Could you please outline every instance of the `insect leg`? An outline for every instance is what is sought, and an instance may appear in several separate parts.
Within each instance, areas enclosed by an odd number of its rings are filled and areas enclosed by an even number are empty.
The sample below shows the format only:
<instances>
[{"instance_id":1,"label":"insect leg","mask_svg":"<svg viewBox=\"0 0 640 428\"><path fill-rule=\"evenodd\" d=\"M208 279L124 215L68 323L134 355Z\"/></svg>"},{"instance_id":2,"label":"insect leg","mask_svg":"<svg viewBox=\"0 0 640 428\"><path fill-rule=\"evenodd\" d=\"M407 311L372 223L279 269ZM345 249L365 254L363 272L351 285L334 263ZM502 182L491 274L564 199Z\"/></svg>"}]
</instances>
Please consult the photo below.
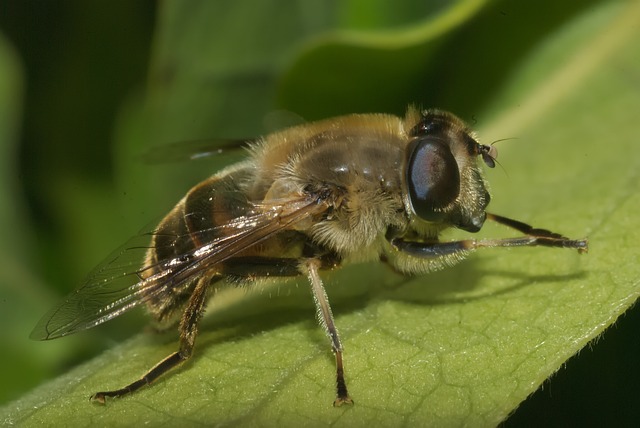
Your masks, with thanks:
<instances>
[{"instance_id":1,"label":"insect leg","mask_svg":"<svg viewBox=\"0 0 640 428\"><path fill-rule=\"evenodd\" d=\"M181 319L179 328L180 332L180 345L179 350L171 354L157 364L139 379L120 389L111 391L98 392L91 396L91 400L104 404L107 397L119 397L133 392L149 384L168 371L190 358L193 352L197 331L198 323L204 312L206 306L208 290L211 283L211 276L205 276L199 279L188 302Z\"/></svg>"},{"instance_id":2,"label":"insect leg","mask_svg":"<svg viewBox=\"0 0 640 428\"><path fill-rule=\"evenodd\" d=\"M496 239L473 239L445 242L421 242L405 241L400 238L391 239L391 244L399 250L413 256L425 258L433 258L481 248L532 246L544 246L577 249L581 254L588 251L588 243L587 239L573 240L556 233L543 229L534 228L527 224L504 217L492 214L487 214L487 218L526 234L525 236L520 237Z\"/></svg>"},{"instance_id":3,"label":"insect leg","mask_svg":"<svg viewBox=\"0 0 640 428\"><path fill-rule=\"evenodd\" d=\"M321 263L318 259L310 259L305 264L308 276L311 286L317 311L318 320L331 340L332 350L336 359L336 375L337 397L332 404L339 407L343 404L352 404L353 402L348 393L344 376L344 368L342 358L342 346L329 303L328 298L320 277L318 273Z\"/></svg>"},{"instance_id":4,"label":"insect leg","mask_svg":"<svg viewBox=\"0 0 640 428\"><path fill-rule=\"evenodd\" d=\"M514 229L523 233L529 236L533 236L539 238L537 245L570 248L576 248L581 253L587 252L588 248L588 243L586 239L580 240L573 240L554 232L545 229L535 228L525 223L512 219L494 214L487 213L487 219Z\"/></svg>"}]
</instances>

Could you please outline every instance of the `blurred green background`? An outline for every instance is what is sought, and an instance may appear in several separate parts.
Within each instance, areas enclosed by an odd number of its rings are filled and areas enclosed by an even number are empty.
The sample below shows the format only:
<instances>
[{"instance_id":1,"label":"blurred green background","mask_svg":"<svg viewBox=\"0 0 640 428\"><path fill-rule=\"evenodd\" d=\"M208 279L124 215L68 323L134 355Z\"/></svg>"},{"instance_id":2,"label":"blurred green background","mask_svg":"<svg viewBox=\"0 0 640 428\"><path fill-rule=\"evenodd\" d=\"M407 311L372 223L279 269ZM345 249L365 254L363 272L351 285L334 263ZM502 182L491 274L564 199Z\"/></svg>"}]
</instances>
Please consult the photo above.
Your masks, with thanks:
<instances>
[{"instance_id":1,"label":"blurred green background","mask_svg":"<svg viewBox=\"0 0 640 428\"><path fill-rule=\"evenodd\" d=\"M485 123L495 115L492 97L528 54L550 34L601 1L514 3L510 2L380 1L236 2L187 3L140 1L48 1L0 1L0 231L0 319L5 350L0 356L1 405L141 329L145 319L139 314L127 315L91 332L47 343L29 342L28 335L35 322L54 302L77 285L89 269L141 227L162 215L188 187L217 168L215 161L194 166L177 164L146 166L136 157L154 145L205 138L254 136L271 129L263 120L268 112L283 108L310 120L350 112L387 112L401 114L409 102L451 110L470 122ZM558 425L606 422L609 408L628 422L640 417L639 308L624 315L595 346L580 353L517 410L506 425ZM189 9L218 8L215 20L203 25ZM421 28L420 23L437 19L439 24Z\"/></svg>"}]
</instances>

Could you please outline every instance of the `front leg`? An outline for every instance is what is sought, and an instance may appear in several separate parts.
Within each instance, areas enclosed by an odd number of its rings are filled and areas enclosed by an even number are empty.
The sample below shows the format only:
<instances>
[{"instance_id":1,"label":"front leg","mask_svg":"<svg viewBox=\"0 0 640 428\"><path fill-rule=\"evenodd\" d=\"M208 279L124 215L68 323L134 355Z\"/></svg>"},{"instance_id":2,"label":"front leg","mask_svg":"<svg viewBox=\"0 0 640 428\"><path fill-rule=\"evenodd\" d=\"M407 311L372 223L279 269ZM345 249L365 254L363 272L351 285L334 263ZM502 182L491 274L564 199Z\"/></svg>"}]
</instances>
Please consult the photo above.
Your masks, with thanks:
<instances>
[{"instance_id":1,"label":"front leg","mask_svg":"<svg viewBox=\"0 0 640 428\"><path fill-rule=\"evenodd\" d=\"M541 246L577 249L581 253L588 252L588 243L587 239L573 240L545 229L535 228L525 223L493 214L486 214L488 219L512 228L526 234L521 237L497 239L473 239L445 242L420 242L406 241L401 238L393 238L389 241L397 249L411 256L430 259L453 255L480 248L529 246Z\"/></svg>"},{"instance_id":2,"label":"front leg","mask_svg":"<svg viewBox=\"0 0 640 428\"><path fill-rule=\"evenodd\" d=\"M572 240L557 233L545 229L535 228L525 223L512 219L494 214L487 213L487 219L514 229L529 236L539 238L536 245L578 249L579 253L586 253L588 250L588 239Z\"/></svg>"}]
</instances>

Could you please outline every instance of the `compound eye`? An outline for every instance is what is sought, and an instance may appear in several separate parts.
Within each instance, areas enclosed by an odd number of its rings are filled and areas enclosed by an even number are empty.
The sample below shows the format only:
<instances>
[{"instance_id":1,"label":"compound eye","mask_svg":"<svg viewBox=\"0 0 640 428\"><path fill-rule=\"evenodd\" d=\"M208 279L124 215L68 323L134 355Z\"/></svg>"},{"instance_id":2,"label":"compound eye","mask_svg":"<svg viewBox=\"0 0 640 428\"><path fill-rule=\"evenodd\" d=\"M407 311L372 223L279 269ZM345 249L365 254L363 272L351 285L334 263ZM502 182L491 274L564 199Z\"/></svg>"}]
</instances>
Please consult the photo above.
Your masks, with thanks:
<instances>
[{"instance_id":1,"label":"compound eye","mask_svg":"<svg viewBox=\"0 0 640 428\"><path fill-rule=\"evenodd\" d=\"M421 219L428 221L440 221L444 215L441 210L457 198L460 188L460 177L457 163L447 144L440 139L433 137L428 137L416 140L409 145L409 156L406 171L406 177L410 201L414 211Z\"/></svg>"}]
</instances>

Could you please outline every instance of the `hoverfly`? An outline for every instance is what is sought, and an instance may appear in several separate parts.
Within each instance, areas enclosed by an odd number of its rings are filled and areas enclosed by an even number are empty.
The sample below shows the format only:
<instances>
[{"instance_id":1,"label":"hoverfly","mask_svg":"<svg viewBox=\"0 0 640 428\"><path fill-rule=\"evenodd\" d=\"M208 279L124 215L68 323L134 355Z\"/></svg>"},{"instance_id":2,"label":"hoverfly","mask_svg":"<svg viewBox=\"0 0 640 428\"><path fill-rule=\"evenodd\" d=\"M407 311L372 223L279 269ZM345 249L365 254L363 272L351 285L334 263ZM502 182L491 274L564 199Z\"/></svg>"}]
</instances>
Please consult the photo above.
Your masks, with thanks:
<instances>
[{"instance_id":1,"label":"hoverfly","mask_svg":"<svg viewBox=\"0 0 640 428\"><path fill-rule=\"evenodd\" d=\"M210 296L226 282L250 284L270 278L308 276L320 324L328 336L336 362L336 406L352 402L345 381L341 342L319 272L355 262L381 261L403 274L423 274L454 264L476 248L538 246L571 248L586 253L588 241L573 239L484 211L491 200L477 158L481 158L487 166L494 167L497 154L494 147L480 144L469 128L456 116L439 110L418 111L410 106L404 118L383 114L349 115L293 127L261 138L250 145L248 158L221 171L193 187L151 233L138 235L91 273L84 284L43 317L30 336L36 339L54 339L99 325L137 306L144 306L157 321L179 324L179 349L158 363L139 379L119 389L94 393L92 399L103 404L107 397L118 397L134 392L190 358L193 353L199 322ZM480 230L487 219L520 231L523 236L503 239L440 241L438 235L448 227L473 232Z\"/></svg>"}]
</instances>

